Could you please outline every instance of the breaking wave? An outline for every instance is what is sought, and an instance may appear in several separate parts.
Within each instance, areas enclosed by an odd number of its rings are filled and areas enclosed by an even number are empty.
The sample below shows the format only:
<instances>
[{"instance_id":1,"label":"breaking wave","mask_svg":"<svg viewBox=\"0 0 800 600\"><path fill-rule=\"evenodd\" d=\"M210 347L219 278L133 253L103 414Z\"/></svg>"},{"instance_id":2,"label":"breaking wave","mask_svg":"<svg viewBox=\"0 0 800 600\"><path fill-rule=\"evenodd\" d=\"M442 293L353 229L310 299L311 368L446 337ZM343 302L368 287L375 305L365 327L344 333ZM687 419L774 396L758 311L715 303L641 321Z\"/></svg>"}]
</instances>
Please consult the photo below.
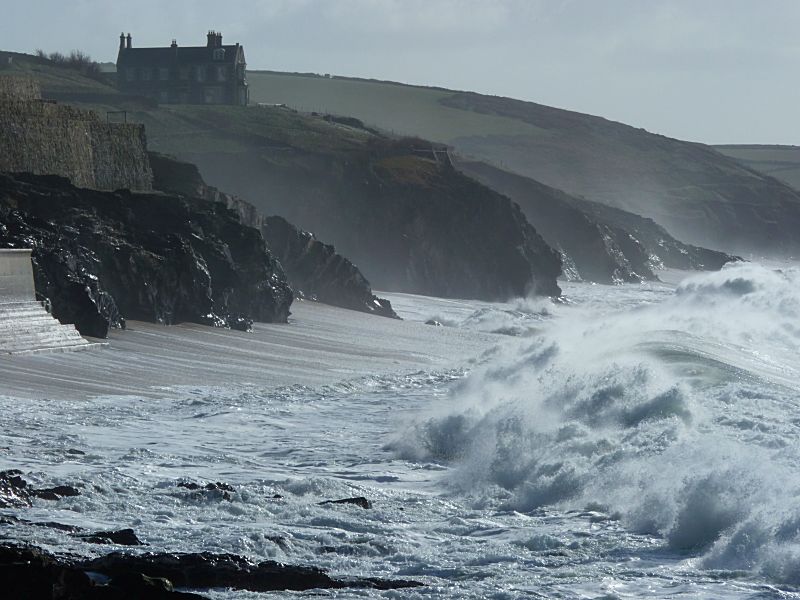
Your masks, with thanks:
<instances>
[{"instance_id":1,"label":"breaking wave","mask_svg":"<svg viewBox=\"0 0 800 600\"><path fill-rule=\"evenodd\" d=\"M680 284L666 301L599 316L593 311L567 306L534 337L523 337L498 349L488 362L457 385L445 406L419 419L393 445L403 458L453 463L449 485L483 507L489 504L525 512L545 507L602 509L620 519L630 531L660 535L666 549L707 569L756 573L780 583L800 584L800 381L797 356L800 349L800 272L794 269L772 270L753 264L737 264L718 272L693 276Z\"/></svg>"}]
</instances>

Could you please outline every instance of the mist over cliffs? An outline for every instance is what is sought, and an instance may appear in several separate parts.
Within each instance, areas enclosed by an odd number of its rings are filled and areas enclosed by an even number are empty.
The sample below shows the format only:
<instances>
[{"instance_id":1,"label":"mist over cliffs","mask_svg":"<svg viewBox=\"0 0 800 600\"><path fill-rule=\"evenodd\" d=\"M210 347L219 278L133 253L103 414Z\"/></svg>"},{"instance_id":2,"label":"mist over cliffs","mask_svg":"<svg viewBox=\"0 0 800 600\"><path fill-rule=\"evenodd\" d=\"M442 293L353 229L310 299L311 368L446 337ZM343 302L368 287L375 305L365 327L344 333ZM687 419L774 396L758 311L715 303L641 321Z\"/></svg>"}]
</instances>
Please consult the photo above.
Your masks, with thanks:
<instances>
[{"instance_id":1,"label":"mist over cliffs","mask_svg":"<svg viewBox=\"0 0 800 600\"><path fill-rule=\"evenodd\" d=\"M796 232L800 223L800 193L779 180L744 165L706 145L677 140L603 118L513 99L444 89L342 77L329 78L270 72L250 73L251 97L256 102L275 102L304 107L303 100L312 98L319 110L356 116L369 125L407 135L420 135L448 145L467 159L481 161L582 198L650 218L681 242L737 253L755 253L780 256L797 253L800 245Z\"/></svg>"}]
</instances>

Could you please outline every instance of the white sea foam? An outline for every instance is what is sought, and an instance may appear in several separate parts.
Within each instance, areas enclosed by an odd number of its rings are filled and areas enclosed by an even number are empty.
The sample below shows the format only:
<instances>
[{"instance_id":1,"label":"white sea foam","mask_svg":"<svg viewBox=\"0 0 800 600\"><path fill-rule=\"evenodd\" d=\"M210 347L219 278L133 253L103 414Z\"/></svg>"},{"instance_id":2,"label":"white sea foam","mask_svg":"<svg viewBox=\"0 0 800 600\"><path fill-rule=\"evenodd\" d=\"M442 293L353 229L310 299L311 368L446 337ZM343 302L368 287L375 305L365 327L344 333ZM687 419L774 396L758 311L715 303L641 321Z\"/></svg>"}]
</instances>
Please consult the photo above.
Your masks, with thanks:
<instances>
[{"instance_id":1,"label":"white sea foam","mask_svg":"<svg viewBox=\"0 0 800 600\"><path fill-rule=\"evenodd\" d=\"M630 531L659 535L668 550L699 558L704 568L752 571L780 583L800 583L800 511L795 500L800 496L800 450L796 441L800 422L800 383L797 354L800 339L800 274L796 269L774 270L741 263L717 273L698 274L682 282L667 301L603 315L594 310L572 309L569 318L556 319L538 337L508 346L454 389L448 405L417 421L396 445L402 457L443 461L458 467L449 476L451 486L473 497L476 505L528 511L544 507L579 509L591 504L619 514Z\"/></svg>"},{"instance_id":2,"label":"white sea foam","mask_svg":"<svg viewBox=\"0 0 800 600\"><path fill-rule=\"evenodd\" d=\"M417 578L428 585L410 593L383 592L383 598L533 598L798 597L800 472L798 378L798 272L739 265L721 272L693 276L676 287L657 283L611 287L565 283L568 302L486 304L396 295L391 298L404 316L423 321L436 314L452 320L452 328L512 325L520 336L494 336L496 348L449 371L440 360L428 369L352 379L323 387L244 385L170 387L162 394L101 397L90 400L22 400L0 396L0 468L21 468L36 485L67 483L80 487L82 496L53 501L36 500L33 508L0 513L97 529L133 527L152 550L215 551L321 566L335 575ZM107 551L45 526L0 526L0 534L86 555ZM178 487L179 482L225 481L235 488L230 497ZM351 505L319 505L322 500L364 495L374 503L370 511ZM428 340L439 332L457 342L459 329L424 328ZM329 594L340 599L369 596L365 591L339 590ZM216 590L208 594L219 599L261 596ZM359 321L359 336L369 327Z\"/></svg>"}]
</instances>

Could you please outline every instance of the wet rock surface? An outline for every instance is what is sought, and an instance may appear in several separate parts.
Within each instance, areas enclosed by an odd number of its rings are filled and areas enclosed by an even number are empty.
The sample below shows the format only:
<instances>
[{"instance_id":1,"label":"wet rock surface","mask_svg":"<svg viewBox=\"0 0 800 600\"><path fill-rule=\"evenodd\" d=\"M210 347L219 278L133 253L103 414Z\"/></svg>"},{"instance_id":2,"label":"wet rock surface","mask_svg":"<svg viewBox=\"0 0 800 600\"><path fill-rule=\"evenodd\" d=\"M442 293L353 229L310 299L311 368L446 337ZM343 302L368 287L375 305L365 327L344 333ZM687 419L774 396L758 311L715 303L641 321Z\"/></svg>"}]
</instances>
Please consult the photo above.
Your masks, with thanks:
<instances>
[{"instance_id":1,"label":"wet rock surface","mask_svg":"<svg viewBox=\"0 0 800 600\"><path fill-rule=\"evenodd\" d=\"M235 488L229 484L221 482L210 482L204 485L193 482L179 482L176 487L184 488L190 491L192 496L197 497L203 497L209 499L222 500L231 501Z\"/></svg>"},{"instance_id":2,"label":"wet rock surface","mask_svg":"<svg viewBox=\"0 0 800 600\"><path fill-rule=\"evenodd\" d=\"M130 546L139 546L144 544L137 536L133 529L128 528L114 531L103 531L86 534L82 534L78 536L85 541L90 543L107 545L112 544Z\"/></svg>"},{"instance_id":3,"label":"wet rock surface","mask_svg":"<svg viewBox=\"0 0 800 600\"><path fill-rule=\"evenodd\" d=\"M33 488L23 477L21 471L13 469L0 472L0 508L18 508L30 506L34 498L40 498L46 500L58 500L63 497L76 496L80 495L80 491L73 486L61 485L49 488Z\"/></svg>"},{"instance_id":4,"label":"wet rock surface","mask_svg":"<svg viewBox=\"0 0 800 600\"><path fill-rule=\"evenodd\" d=\"M282 590L340 589L348 587L381 590L410 588L423 585L417 581L362 578L347 580L332 578L323 571L312 567L286 565L273 561L253 562L243 557L231 554L197 553L184 554L164 553L131 554L116 552L88 560L72 556L57 556L35 547L0 543L0 580L4 597L37 600L132 599L136 598L199 599L205 597L199 594L175 591L175 587L199 590L218 588L264 592Z\"/></svg>"},{"instance_id":5,"label":"wet rock surface","mask_svg":"<svg viewBox=\"0 0 800 600\"><path fill-rule=\"evenodd\" d=\"M21 174L0 176L0 247L32 247L37 294L51 299L53 315L64 323L74 323L82 334L105 338L108 327L122 326L127 318L172 324L185 321L247 330L251 321L286 322L293 295L280 264L270 255L259 232L243 225L237 215L219 203L162 194L99 191L77 188L61 177Z\"/></svg>"},{"instance_id":6,"label":"wet rock surface","mask_svg":"<svg viewBox=\"0 0 800 600\"><path fill-rule=\"evenodd\" d=\"M372 504L367 498L363 497L357 497L347 498L335 500L327 500L319 503L320 505L339 504L350 504L358 506L364 509L372 509Z\"/></svg>"}]
</instances>

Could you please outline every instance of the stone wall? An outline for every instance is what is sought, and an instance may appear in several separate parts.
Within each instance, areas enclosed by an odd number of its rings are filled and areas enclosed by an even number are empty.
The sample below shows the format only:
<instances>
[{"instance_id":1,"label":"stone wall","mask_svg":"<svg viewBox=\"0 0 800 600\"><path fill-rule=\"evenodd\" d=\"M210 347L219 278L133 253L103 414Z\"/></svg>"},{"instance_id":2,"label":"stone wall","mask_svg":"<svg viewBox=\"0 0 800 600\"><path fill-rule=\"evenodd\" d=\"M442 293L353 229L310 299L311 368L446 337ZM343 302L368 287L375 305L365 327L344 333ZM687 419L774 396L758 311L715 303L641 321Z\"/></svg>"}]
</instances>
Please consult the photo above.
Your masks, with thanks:
<instances>
[{"instance_id":1,"label":"stone wall","mask_svg":"<svg viewBox=\"0 0 800 600\"><path fill-rule=\"evenodd\" d=\"M0 251L0 303L17 302L27 302L35 300L35 293L30 249L7 249Z\"/></svg>"},{"instance_id":2,"label":"stone wall","mask_svg":"<svg viewBox=\"0 0 800 600\"><path fill-rule=\"evenodd\" d=\"M38 87L31 79L23 77L0 77L0 171L58 175L66 177L76 186L107 190L126 189L145 191L152 189L152 173L147 155L144 126L136 124L105 123L93 112L41 100Z\"/></svg>"}]
</instances>

